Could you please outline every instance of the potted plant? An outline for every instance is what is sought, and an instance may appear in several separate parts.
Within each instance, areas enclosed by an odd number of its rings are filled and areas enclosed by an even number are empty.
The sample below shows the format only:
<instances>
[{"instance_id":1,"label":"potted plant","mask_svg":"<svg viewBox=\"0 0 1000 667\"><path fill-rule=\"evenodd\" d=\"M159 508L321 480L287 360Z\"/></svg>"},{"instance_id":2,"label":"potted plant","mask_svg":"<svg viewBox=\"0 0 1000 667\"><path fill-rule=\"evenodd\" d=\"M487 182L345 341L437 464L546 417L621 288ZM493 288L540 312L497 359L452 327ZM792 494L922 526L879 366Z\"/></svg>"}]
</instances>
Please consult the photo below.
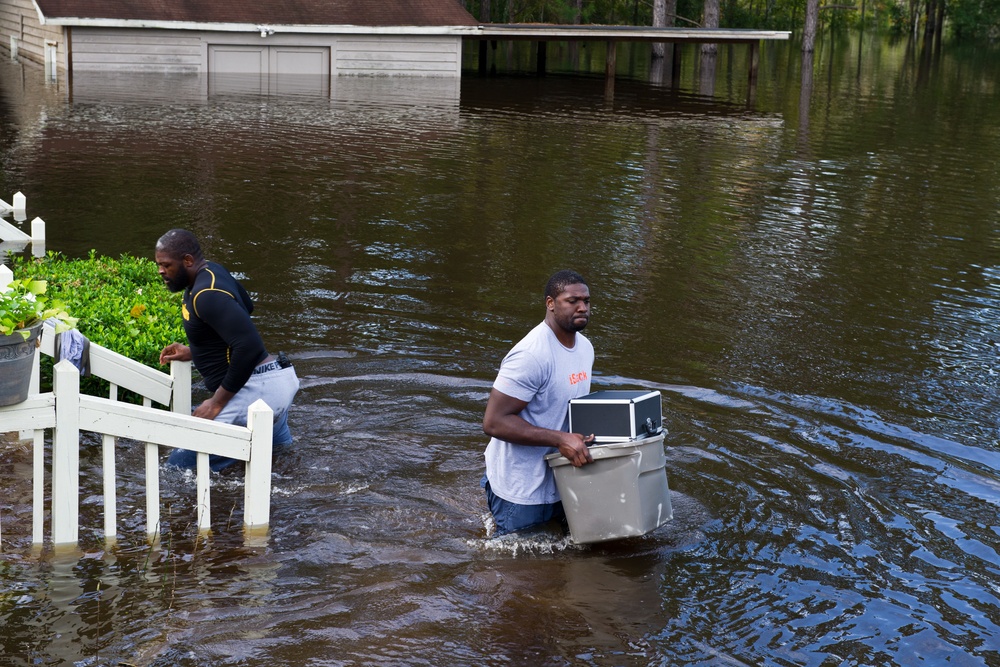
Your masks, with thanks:
<instances>
[{"instance_id":1,"label":"potted plant","mask_svg":"<svg viewBox=\"0 0 1000 667\"><path fill-rule=\"evenodd\" d=\"M44 296L48 284L44 280L24 279L10 281L6 287L0 288L0 406L12 405L26 400L29 387L34 348L38 346L43 323L53 317L56 322L55 332L59 333L75 326L77 319L69 316L59 303L48 303Z\"/></svg>"}]
</instances>

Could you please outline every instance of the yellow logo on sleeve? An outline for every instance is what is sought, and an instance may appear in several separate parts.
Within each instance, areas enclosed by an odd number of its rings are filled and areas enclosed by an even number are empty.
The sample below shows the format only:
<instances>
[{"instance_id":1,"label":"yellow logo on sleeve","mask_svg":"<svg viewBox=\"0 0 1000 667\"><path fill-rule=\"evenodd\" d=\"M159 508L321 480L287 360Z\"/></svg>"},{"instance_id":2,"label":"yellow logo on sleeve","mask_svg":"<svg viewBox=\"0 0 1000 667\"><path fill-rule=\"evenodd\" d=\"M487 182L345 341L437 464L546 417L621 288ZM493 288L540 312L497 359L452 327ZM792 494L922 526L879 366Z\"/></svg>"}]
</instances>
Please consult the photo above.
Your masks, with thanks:
<instances>
[{"instance_id":1,"label":"yellow logo on sleeve","mask_svg":"<svg viewBox=\"0 0 1000 667\"><path fill-rule=\"evenodd\" d=\"M186 305L187 304L182 302L182 316L184 321L189 321L190 319L190 315Z\"/></svg>"}]
</instances>

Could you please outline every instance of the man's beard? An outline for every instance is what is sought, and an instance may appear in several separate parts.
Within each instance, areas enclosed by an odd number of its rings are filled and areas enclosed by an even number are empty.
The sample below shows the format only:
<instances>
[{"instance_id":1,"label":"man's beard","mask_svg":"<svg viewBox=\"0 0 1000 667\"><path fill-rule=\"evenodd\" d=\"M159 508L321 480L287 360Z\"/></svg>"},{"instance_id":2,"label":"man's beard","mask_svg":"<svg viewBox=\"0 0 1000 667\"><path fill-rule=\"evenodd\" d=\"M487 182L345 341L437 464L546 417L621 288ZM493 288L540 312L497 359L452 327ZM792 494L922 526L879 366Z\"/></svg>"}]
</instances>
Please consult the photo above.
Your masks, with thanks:
<instances>
[{"instance_id":1,"label":"man's beard","mask_svg":"<svg viewBox=\"0 0 1000 667\"><path fill-rule=\"evenodd\" d=\"M164 278L165 285L169 291L175 293L184 290L188 285L187 273L182 272L173 279Z\"/></svg>"}]
</instances>

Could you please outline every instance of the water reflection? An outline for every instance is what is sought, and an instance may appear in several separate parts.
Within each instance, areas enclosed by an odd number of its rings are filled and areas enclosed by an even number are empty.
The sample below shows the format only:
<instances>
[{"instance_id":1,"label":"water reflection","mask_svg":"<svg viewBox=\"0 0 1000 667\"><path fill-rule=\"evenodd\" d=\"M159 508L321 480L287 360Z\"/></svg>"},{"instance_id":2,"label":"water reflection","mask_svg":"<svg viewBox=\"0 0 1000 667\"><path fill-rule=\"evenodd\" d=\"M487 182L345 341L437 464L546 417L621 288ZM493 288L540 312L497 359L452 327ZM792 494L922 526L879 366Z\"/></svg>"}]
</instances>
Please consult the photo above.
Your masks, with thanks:
<instances>
[{"instance_id":1,"label":"water reflection","mask_svg":"<svg viewBox=\"0 0 1000 667\"><path fill-rule=\"evenodd\" d=\"M30 246L30 254L35 257L44 257L46 250L45 241L32 242L28 241L5 241L0 243L0 264L6 264L9 256L24 253ZM0 231L0 238L2 238L2 231Z\"/></svg>"},{"instance_id":2,"label":"water reflection","mask_svg":"<svg viewBox=\"0 0 1000 667\"><path fill-rule=\"evenodd\" d=\"M445 78L427 77L402 80L385 77L338 77L333 79L309 76L265 76L238 74L143 74L128 72L109 73L84 71L74 74L71 84L66 86L66 94L71 102L81 104L178 104L223 103L228 97L237 102L241 98L260 100L262 96L305 102L331 99L347 104L359 99L373 105L385 103L404 106L445 106L459 103L460 80L452 77Z\"/></svg>"},{"instance_id":3,"label":"water reflection","mask_svg":"<svg viewBox=\"0 0 1000 667\"><path fill-rule=\"evenodd\" d=\"M717 59L717 50L714 45L705 45L700 52L699 65L699 93L705 96L710 97L714 95L715 91Z\"/></svg>"}]
</instances>

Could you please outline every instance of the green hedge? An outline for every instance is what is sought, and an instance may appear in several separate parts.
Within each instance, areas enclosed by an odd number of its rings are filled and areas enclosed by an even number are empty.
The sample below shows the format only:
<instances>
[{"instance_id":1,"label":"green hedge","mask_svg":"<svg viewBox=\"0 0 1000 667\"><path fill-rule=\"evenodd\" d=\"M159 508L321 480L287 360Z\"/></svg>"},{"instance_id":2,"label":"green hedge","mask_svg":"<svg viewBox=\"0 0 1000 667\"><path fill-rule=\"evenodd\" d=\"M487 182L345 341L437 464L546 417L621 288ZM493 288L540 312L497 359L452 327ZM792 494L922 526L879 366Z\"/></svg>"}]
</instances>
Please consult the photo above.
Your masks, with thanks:
<instances>
[{"instance_id":1,"label":"green hedge","mask_svg":"<svg viewBox=\"0 0 1000 667\"><path fill-rule=\"evenodd\" d=\"M181 294L168 292L153 261L124 255L118 259L97 256L92 250L86 259L69 259L58 253L48 253L43 259L12 254L9 265L16 278L32 277L48 281L46 296L52 300L62 301L71 316L80 318L76 328L91 341L144 364L165 372L169 369L159 364L159 351L170 342L186 342L181 316Z\"/></svg>"}]
</instances>

